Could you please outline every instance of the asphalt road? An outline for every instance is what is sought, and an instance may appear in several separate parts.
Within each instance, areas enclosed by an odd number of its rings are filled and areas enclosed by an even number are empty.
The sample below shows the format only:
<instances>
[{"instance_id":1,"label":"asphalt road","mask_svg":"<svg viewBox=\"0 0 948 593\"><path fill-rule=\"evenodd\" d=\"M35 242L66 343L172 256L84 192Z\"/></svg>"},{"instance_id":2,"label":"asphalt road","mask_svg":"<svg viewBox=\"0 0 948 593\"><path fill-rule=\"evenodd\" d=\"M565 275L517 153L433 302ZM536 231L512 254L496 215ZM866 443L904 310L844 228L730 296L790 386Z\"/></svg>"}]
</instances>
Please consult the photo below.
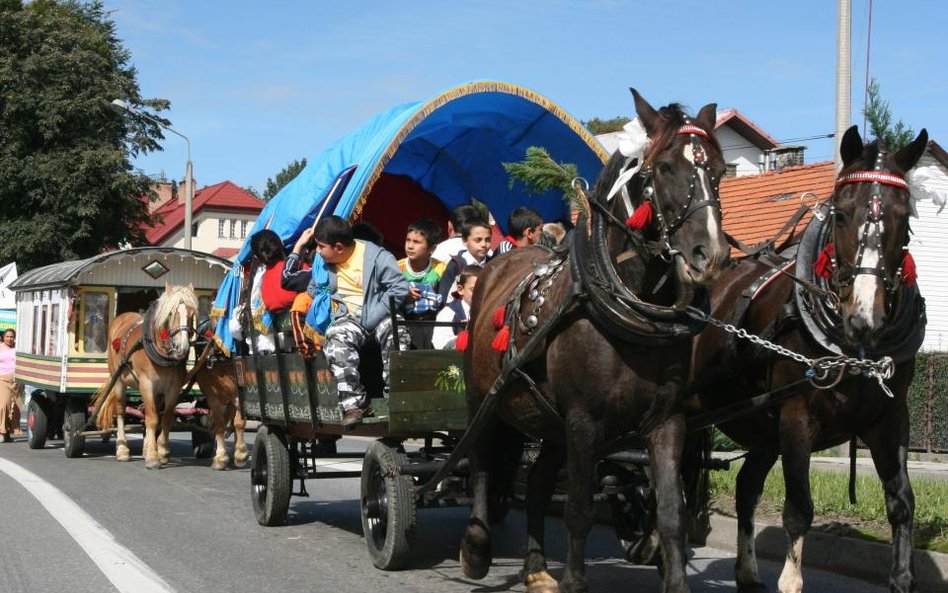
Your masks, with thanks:
<instances>
[{"instance_id":1,"label":"asphalt road","mask_svg":"<svg viewBox=\"0 0 948 593\"><path fill-rule=\"evenodd\" d=\"M356 478L308 482L309 498L293 497L288 526L266 528L256 524L250 502L249 469L213 472L209 460L192 459L186 433L173 438L172 463L159 471L146 470L139 456L125 464L115 462L113 446L90 441L84 459L65 459L59 441L50 442L44 450L29 450L22 436L16 443L0 444L0 507L3 511L0 551L0 593L99 593L116 591L194 593L256 593L268 591L356 593L365 591L410 592L427 591L477 593L524 590L519 575L524 534L524 516L515 510L495 533L495 564L482 582L464 579L457 563L458 543L466 523L467 509L436 509L419 511L417 542L410 570L383 573L372 566L362 538ZM589 540L589 577L592 591L658 591L660 585L655 569L635 567L620 559L615 537L608 526L597 526ZM691 550L688 569L692 591L734 590L731 555L708 547ZM831 593L884 592L884 588L814 570L805 571L806 590ZM553 573L560 575L565 554L565 527L552 517L548 530ZM763 562L764 579L774 587L781 566ZM344 438L345 447L364 448L366 440ZM133 454L140 455L140 444L132 442ZM46 482L65 495L59 499ZM24 469L41 479L29 478Z\"/></svg>"}]
</instances>

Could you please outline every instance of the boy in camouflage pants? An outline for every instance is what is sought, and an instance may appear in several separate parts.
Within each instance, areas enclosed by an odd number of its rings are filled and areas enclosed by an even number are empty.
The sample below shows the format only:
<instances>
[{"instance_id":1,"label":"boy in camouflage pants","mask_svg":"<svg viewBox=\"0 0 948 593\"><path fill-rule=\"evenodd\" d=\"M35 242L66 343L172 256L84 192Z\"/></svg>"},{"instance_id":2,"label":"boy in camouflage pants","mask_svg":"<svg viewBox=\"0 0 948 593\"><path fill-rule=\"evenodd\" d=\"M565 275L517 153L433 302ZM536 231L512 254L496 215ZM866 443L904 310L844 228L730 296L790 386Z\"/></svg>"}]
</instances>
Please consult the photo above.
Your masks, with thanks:
<instances>
[{"instance_id":1,"label":"boy in camouflage pants","mask_svg":"<svg viewBox=\"0 0 948 593\"><path fill-rule=\"evenodd\" d=\"M378 342L382 350L383 370L382 377L387 389L389 376L388 353L396 343L400 350L406 350L410 343L410 335L403 328L395 337L389 312L389 299L394 296L396 307L400 307L409 291L409 287L392 254L375 244L354 239L348 222L337 216L329 216L316 225L313 235L317 251L329 268L329 293L333 301L333 321L327 331L323 348L336 380L341 404L344 410L343 427L360 423L367 407L365 388L358 371L360 356L359 349L372 339Z\"/></svg>"}]
</instances>

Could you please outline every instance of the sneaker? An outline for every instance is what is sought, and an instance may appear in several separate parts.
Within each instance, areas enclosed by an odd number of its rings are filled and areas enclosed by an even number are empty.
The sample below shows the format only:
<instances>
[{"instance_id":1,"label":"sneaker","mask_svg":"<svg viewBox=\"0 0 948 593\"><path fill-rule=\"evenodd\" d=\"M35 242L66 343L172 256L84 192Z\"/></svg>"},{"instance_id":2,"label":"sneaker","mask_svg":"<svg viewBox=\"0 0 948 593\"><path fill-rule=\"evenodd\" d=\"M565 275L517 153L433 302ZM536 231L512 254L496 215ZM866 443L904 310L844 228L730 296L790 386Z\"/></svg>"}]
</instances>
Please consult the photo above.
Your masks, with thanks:
<instances>
[{"instance_id":1,"label":"sneaker","mask_svg":"<svg viewBox=\"0 0 948 593\"><path fill-rule=\"evenodd\" d=\"M0 440L0 442L7 443L7 442L11 442L13 441L13 437L8 433L2 435L2 440ZM361 419L361 413L360 415L360 421Z\"/></svg>"},{"instance_id":2,"label":"sneaker","mask_svg":"<svg viewBox=\"0 0 948 593\"><path fill-rule=\"evenodd\" d=\"M346 411L343 417L341 424L344 427L350 427L358 424L362 422L362 419L365 413L364 409L356 407Z\"/></svg>"}]
</instances>

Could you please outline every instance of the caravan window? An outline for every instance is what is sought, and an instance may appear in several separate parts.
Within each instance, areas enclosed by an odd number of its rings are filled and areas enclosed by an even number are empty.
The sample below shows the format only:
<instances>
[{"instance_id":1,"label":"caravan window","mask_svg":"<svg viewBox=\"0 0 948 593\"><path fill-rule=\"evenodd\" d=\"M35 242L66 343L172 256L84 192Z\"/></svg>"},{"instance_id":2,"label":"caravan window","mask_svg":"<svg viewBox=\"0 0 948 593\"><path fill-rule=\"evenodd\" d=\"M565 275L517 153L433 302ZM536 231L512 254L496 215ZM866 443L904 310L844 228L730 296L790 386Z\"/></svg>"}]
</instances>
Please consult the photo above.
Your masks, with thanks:
<instances>
[{"instance_id":1,"label":"caravan window","mask_svg":"<svg viewBox=\"0 0 948 593\"><path fill-rule=\"evenodd\" d=\"M105 292L87 291L83 295L83 313L82 317L83 329L83 349L85 353L106 353L107 334L109 319L109 294Z\"/></svg>"},{"instance_id":2,"label":"caravan window","mask_svg":"<svg viewBox=\"0 0 948 593\"><path fill-rule=\"evenodd\" d=\"M46 350L46 355L51 356L55 356L59 354L58 350L59 344L59 329L60 303L54 303L50 305L49 328L49 337Z\"/></svg>"}]
</instances>

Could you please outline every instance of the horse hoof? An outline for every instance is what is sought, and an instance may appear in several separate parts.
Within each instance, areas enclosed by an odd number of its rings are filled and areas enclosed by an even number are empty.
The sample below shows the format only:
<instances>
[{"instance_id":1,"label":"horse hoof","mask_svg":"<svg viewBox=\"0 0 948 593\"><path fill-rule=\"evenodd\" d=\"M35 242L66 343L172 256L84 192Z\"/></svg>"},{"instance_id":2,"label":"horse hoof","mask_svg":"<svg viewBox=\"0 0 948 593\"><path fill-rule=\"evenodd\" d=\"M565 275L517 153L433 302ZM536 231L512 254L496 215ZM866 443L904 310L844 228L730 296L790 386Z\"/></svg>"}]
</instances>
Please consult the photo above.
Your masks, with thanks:
<instances>
[{"instance_id":1,"label":"horse hoof","mask_svg":"<svg viewBox=\"0 0 948 593\"><path fill-rule=\"evenodd\" d=\"M249 454L245 451L241 454L235 452L234 456L233 463L236 468L241 468L245 467L247 463L249 458Z\"/></svg>"},{"instance_id":2,"label":"horse hoof","mask_svg":"<svg viewBox=\"0 0 948 593\"><path fill-rule=\"evenodd\" d=\"M146 460L145 465L146 469L160 469L161 465L160 460L154 459Z\"/></svg>"},{"instance_id":3,"label":"horse hoof","mask_svg":"<svg viewBox=\"0 0 948 593\"><path fill-rule=\"evenodd\" d=\"M539 573L528 574L525 579L525 584L527 588L527 593L558 593L560 590L557 581L548 573L544 571Z\"/></svg>"},{"instance_id":4,"label":"horse hoof","mask_svg":"<svg viewBox=\"0 0 948 593\"><path fill-rule=\"evenodd\" d=\"M227 459L219 460L221 459L216 459L212 462L211 469L219 471L227 469L228 464Z\"/></svg>"},{"instance_id":5,"label":"horse hoof","mask_svg":"<svg viewBox=\"0 0 948 593\"><path fill-rule=\"evenodd\" d=\"M488 574L491 562L489 557L472 552L469 545L462 541L459 559L465 577L475 580L479 580L484 578Z\"/></svg>"},{"instance_id":6,"label":"horse hoof","mask_svg":"<svg viewBox=\"0 0 948 593\"><path fill-rule=\"evenodd\" d=\"M127 462L131 460L131 456L130 451L127 450L123 451L116 451L116 460L120 462Z\"/></svg>"}]
</instances>

